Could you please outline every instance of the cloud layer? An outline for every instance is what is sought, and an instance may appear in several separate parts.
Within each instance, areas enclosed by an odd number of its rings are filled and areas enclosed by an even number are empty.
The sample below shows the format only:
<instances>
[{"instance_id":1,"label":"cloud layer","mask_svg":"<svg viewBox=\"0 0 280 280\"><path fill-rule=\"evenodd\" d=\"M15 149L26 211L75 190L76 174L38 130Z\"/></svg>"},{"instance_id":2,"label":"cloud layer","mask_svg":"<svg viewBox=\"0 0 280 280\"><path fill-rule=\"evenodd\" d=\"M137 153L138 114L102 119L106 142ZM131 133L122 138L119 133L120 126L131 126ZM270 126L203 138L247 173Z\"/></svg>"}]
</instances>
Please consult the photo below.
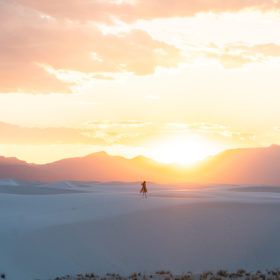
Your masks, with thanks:
<instances>
[{"instance_id":1,"label":"cloud layer","mask_svg":"<svg viewBox=\"0 0 280 280\"><path fill-rule=\"evenodd\" d=\"M75 71L94 74L128 72L138 75L144 75L152 73L157 66L168 67L175 67L179 61L180 54L179 50L172 46L154 39L144 31L136 30L116 35L104 35L95 26L75 23L60 19L54 18L44 15L39 11L31 9L32 3L24 3L25 7L14 2L0 0L0 23L1 27L0 36L0 92L13 92L17 91L30 92L70 92L71 82L62 81L45 68L51 67L56 70ZM69 7L68 3L64 7Z\"/></svg>"},{"instance_id":2,"label":"cloud layer","mask_svg":"<svg viewBox=\"0 0 280 280\"><path fill-rule=\"evenodd\" d=\"M84 21L93 21L110 22L114 19L117 19L128 22L139 20L147 20L158 18L183 17L193 15L202 12L234 12L246 9L256 9L265 11L270 10L278 10L280 7L280 2L277 0L207 0L162 0L145 0L123 1L93 0L95 1L66 0L56 1L52 0L48 1L24 0L18 0L17 2L42 12L42 13L61 18Z\"/></svg>"},{"instance_id":3,"label":"cloud layer","mask_svg":"<svg viewBox=\"0 0 280 280\"><path fill-rule=\"evenodd\" d=\"M280 45L272 43L265 44L251 45L240 44L230 44L223 47L219 47L214 44L212 44L208 50L203 53L200 53L200 55L205 55L206 57L215 59L219 60L224 67L229 68L233 68L242 66L249 63L258 62L263 62L269 59L274 58L280 58Z\"/></svg>"},{"instance_id":4,"label":"cloud layer","mask_svg":"<svg viewBox=\"0 0 280 280\"><path fill-rule=\"evenodd\" d=\"M223 125L206 123L193 123L189 124L180 122L176 123L171 122L163 123L127 121L125 122L90 122L83 128L51 127L42 128L34 127L26 127L0 122L0 133L1 135L0 144L15 144L45 145L62 144L97 145L109 146L112 145L145 145L151 141L175 137L198 135L217 141L242 143L243 142L247 144L255 142L255 136L253 133L237 131Z\"/></svg>"},{"instance_id":5,"label":"cloud layer","mask_svg":"<svg viewBox=\"0 0 280 280\"><path fill-rule=\"evenodd\" d=\"M0 0L0 93L14 92L41 93L59 92L63 93L72 92L77 83L77 79L61 79L56 73L61 71L87 75L91 78L107 78L117 73L132 73L136 75L147 75L153 73L157 67L164 67L169 68L176 67L182 60L181 52L177 47L155 39L145 31L132 29L122 33L105 35L98 28L98 23L113 25L118 20L128 24L140 20L151 20L160 18L187 17L203 12L233 12L249 9L265 11L274 11L280 9L280 0L214 0L210 1L202 0L163 0L128 0L124 1L104 0L66 0L56 1L14 0L8 1ZM240 49L238 54L232 48L221 52L209 51L205 56L219 60L227 67L235 67L254 61L254 54L268 57L273 52L273 56L279 55L279 46L271 44L272 45L253 46L249 47L241 46L233 47Z\"/></svg>"}]
</instances>

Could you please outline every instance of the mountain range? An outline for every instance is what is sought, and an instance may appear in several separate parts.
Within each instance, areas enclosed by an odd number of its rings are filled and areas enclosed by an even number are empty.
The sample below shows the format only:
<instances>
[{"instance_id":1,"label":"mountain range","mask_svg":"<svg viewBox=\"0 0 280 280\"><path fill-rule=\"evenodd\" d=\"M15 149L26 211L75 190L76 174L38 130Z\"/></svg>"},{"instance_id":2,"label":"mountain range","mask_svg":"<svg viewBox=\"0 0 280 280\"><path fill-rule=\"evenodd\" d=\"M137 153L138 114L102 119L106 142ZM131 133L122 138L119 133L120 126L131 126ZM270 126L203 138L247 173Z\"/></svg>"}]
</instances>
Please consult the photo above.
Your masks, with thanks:
<instances>
[{"instance_id":1,"label":"mountain range","mask_svg":"<svg viewBox=\"0 0 280 280\"><path fill-rule=\"evenodd\" d=\"M160 164L144 157L137 157L132 159L128 159L118 156L111 156L103 152L95 153L84 157L70 158L46 164L31 164L16 158L12 158L0 157L0 178L11 178L19 180L29 180L47 182L65 180L92 181L122 181L126 182L146 180L161 183L184 183L207 184L225 184L280 185L280 146L273 145L265 148L252 148L227 150L214 156L210 157L194 166L188 168L178 167L171 165Z\"/></svg>"}]
</instances>

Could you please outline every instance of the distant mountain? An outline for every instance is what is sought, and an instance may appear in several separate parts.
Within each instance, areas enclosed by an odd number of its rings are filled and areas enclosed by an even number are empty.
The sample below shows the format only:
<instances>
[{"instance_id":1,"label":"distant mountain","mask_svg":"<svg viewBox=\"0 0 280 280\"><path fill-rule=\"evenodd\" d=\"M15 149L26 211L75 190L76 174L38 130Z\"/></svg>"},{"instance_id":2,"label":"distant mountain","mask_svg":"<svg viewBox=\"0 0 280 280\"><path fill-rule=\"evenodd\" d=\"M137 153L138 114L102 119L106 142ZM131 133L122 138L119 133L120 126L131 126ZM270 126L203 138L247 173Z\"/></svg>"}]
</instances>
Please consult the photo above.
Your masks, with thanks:
<instances>
[{"instance_id":1,"label":"distant mountain","mask_svg":"<svg viewBox=\"0 0 280 280\"><path fill-rule=\"evenodd\" d=\"M61 160L59 161L41 166L41 169L45 171L46 176L44 179L48 180L49 178L57 180L67 179L74 180L85 180L108 181L137 181L147 179L154 181L158 181L171 176L169 168L163 165L161 165L145 157L137 157L132 159L128 159L118 156L111 156L103 152L96 153L80 158L73 158Z\"/></svg>"},{"instance_id":2,"label":"distant mountain","mask_svg":"<svg viewBox=\"0 0 280 280\"><path fill-rule=\"evenodd\" d=\"M23 161L18 160L14 158L0 158L0 178L11 178L19 180L27 180L42 181L46 182L62 180L96 181L135 181L148 180L156 182L162 182L166 181L170 182L171 180L177 172L172 166L161 165L145 157L137 157L132 159L128 159L118 156L111 156L103 152L95 153L84 157L70 158L47 164L29 164ZM179 180L173 180L177 182Z\"/></svg>"},{"instance_id":3,"label":"distant mountain","mask_svg":"<svg viewBox=\"0 0 280 280\"><path fill-rule=\"evenodd\" d=\"M265 148L256 148L240 149L228 150L208 159L197 166L194 172L191 172L188 177L190 182L191 181L203 183L208 182L226 184L252 184L275 185L280 185L280 146L276 145Z\"/></svg>"},{"instance_id":4,"label":"distant mountain","mask_svg":"<svg viewBox=\"0 0 280 280\"><path fill-rule=\"evenodd\" d=\"M65 159L47 164L29 164L15 158L10 158L0 157L0 178L11 178L19 180L31 180L48 182L62 180L97 181L137 181L146 180L163 183L181 183L185 182L198 183L237 184L247 184L280 185L280 146L274 145L267 148L234 149L223 152L204 161L191 168L176 168L171 165L165 165L159 164L145 157L137 157L129 160L119 156L111 156L103 152L93 154L83 157Z\"/></svg>"},{"instance_id":5,"label":"distant mountain","mask_svg":"<svg viewBox=\"0 0 280 280\"><path fill-rule=\"evenodd\" d=\"M6 157L0 156L0 165L13 165L26 164L26 162L24 161L22 161L14 157Z\"/></svg>"}]
</instances>

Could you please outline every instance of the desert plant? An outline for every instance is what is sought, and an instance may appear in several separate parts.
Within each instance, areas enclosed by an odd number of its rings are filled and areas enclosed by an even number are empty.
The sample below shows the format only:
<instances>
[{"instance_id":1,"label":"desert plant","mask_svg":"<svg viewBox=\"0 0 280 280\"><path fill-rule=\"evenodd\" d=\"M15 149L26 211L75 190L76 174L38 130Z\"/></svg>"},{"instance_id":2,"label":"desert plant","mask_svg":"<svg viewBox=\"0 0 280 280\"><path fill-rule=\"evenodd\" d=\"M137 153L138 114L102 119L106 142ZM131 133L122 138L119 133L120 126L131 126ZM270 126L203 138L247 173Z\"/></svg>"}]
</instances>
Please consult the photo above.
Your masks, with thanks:
<instances>
[{"instance_id":1,"label":"desert plant","mask_svg":"<svg viewBox=\"0 0 280 280\"><path fill-rule=\"evenodd\" d=\"M228 277L229 275L229 273L225 270L219 270L217 273L218 276L224 277Z\"/></svg>"},{"instance_id":2,"label":"desert plant","mask_svg":"<svg viewBox=\"0 0 280 280\"><path fill-rule=\"evenodd\" d=\"M245 275L246 273L247 272L243 269L238 269L237 272L236 272L239 277Z\"/></svg>"},{"instance_id":3,"label":"desert plant","mask_svg":"<svg viewBox=\"0 0 280 280\"><path fill-rule=\"evenodd\" d=\"M207 271L200 274L200 280L204 280L208 279L208 277L213 275L214 274L210 271Z\"/></svg>"}]
</instances>

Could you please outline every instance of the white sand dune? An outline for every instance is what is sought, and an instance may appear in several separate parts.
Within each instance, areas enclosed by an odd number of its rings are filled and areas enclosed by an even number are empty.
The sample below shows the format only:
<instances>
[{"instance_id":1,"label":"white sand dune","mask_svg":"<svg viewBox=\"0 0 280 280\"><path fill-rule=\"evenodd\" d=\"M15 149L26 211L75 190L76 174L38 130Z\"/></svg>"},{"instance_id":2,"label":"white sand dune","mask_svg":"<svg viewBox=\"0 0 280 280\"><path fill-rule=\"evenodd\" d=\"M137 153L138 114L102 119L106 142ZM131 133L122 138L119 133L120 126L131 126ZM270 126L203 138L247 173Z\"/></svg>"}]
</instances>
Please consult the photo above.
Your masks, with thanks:
<instances>
[{"instance_id":1,"label":"white sand dune","mask_svg":"<svg viewBox=\"0 0 280 280\"><path fill-rule=\"evenodd\" d=\"M242 186L244 187L231 188L232 191L245 192L267 192L276 193L280 193L280 187L274 186L248 186L246 187Z\"/></svg>"},{"instance_id":2,"label":"white sand dune","mask_svg":"<svg viewBox=\"0 0 280 280\"><path fill-rule=\"evenodd\" d=\"M0 186L4 185L5 186L16 186L20 185L20 182L16 181L18 180L8 179L1 179L0 182Z\"/></svg>"},{"instance_id":3,"label":"white sand dune","mask_svg":"<svg viewBox=\"0 0 280 280\"><path fill-rule=\"evenodd\" d=\"M1 220L0 235L1 244L0 257L0 272L5 272L10 280L48 279L60 275L93 272L101 274L108 272L115 272L126 274L136 271L149 272L165 269L178 273L190 270L197 272L209 269L237 269L241 267L251 270L280 267L280 243L278 243L280 226L280 192L264 191L266 187L249 192L235 187L212 187L199 189L167 186L151 185L148 200L140 197L138 184L129 184L115 183L109 184L69 182L61 182L49 185L22 182L23 185L9 186L2 185L0 189L0 216Z\"/></svg>"}]
</instances>

